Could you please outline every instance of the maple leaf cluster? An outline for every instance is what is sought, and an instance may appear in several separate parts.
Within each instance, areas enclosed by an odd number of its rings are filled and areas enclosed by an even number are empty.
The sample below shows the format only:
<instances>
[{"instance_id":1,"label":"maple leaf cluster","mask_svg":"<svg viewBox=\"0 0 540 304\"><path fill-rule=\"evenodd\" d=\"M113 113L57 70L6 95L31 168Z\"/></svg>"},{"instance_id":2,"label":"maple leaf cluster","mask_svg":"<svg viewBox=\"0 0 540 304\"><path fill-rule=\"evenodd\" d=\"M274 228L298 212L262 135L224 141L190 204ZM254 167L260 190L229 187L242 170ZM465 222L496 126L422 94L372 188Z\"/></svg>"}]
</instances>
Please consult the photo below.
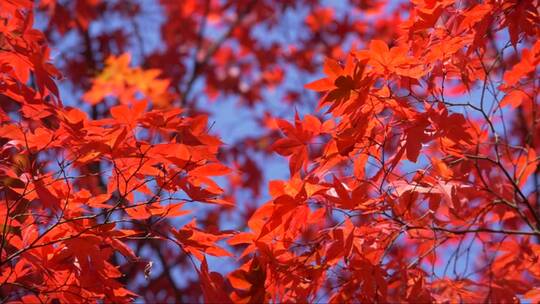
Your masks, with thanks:
<instances>
[{"instance_id":1,"label":"maple leaf cluster","mask_svg":"<svg viewBox=\"0 0 540 304\"><path fill-rule=\"evenodd\" d=\"M4 0L0 2L0 300L10 303L92 303L169 302L248 303L497 302L540 301L540 126L539 121L540 4L537 0L511 1L344 1L342 6L318 1L204 1ZM237 133L220 123L228 118L236 128L255 129Z\"/></svg>"}]
</instances>

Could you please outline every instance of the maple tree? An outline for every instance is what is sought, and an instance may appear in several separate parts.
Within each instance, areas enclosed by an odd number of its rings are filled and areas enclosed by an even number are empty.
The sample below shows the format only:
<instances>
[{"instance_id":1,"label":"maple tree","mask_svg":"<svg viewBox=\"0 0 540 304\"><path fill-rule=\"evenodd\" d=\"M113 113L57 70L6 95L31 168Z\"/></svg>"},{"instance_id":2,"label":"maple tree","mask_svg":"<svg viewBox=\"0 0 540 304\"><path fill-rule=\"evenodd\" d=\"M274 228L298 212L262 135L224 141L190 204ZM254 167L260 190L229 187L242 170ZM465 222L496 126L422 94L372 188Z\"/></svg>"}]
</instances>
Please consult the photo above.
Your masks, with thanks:
<instances>
[{"instance_id":1,"label":"maple tree","mask_svg":"<svg viewBox=\"0 0 540 304\"><path fill-rule=\"evenodd\" d=\"M10 303L48 303L207 302L211 303L316 302L540 302L540 134L539 115L540 5L538 0L436 1L344 1L339 4L313 0L285 1L211 1L3 0L0 9L0 300Z\"/></svg>"}]
</instances>

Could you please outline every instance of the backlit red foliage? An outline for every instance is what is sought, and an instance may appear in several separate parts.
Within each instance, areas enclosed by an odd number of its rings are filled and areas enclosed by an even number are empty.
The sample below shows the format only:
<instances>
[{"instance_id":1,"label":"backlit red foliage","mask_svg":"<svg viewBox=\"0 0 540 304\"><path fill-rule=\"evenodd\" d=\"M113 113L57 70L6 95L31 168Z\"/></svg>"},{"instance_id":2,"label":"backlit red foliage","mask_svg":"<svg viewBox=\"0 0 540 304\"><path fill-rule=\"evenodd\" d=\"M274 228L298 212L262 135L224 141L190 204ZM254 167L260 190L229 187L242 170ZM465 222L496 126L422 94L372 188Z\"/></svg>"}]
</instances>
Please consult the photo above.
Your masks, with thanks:
<instances>
[{"instance_id":1,"label":"backlit red foliage","mask_svg":"<svg viewBox=\"0 0 540 304\"><path fill-rule=\"evenodd\" d=\"M485 1L340 1L219 1L2 0L0 8L0 300L10 303L104 303L155 302L261 303L488 302L540 302L540 110L539 106L540 6L539 0ZM233 121L230 129L219 124L223 120ZM271 180L277 170L285 178ZM289 169L276 163L287 160Z\"/></svg>"}]
</instances>

